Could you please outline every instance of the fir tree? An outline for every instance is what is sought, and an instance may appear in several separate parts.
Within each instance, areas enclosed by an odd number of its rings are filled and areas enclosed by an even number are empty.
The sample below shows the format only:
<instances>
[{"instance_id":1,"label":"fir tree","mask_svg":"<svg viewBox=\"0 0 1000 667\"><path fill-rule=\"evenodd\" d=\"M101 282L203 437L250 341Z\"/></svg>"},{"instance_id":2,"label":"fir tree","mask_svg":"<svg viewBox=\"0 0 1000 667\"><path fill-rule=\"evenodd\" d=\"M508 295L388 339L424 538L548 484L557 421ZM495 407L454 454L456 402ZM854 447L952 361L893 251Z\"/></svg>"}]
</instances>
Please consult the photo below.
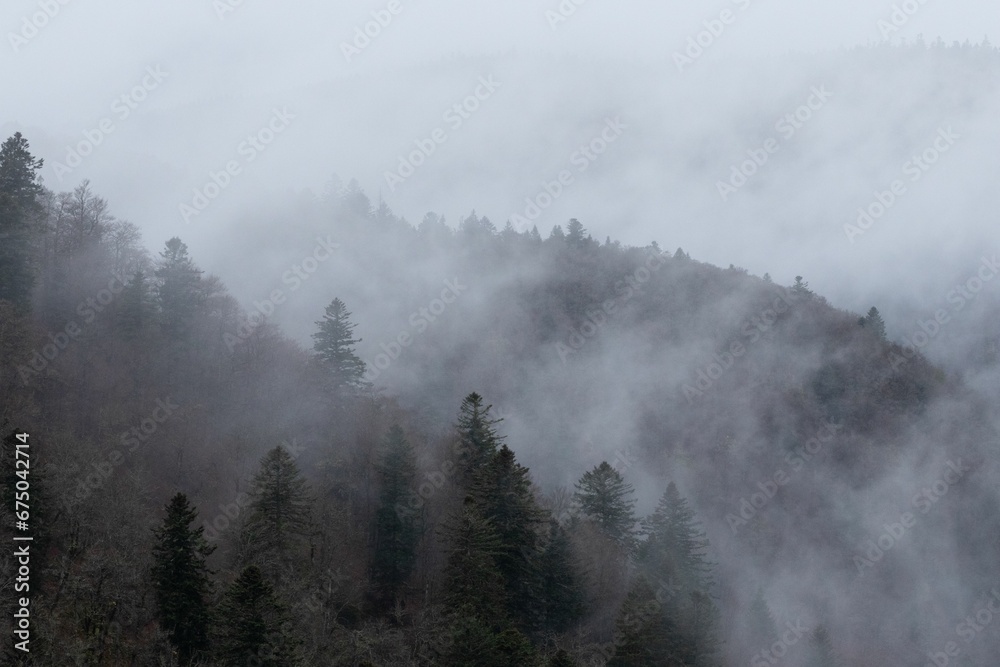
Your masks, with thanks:
<instances>
[{"instance_id":1,"label":"fir tree","mask_svg":"<svg viewBox=\"0 0 1000 667\"><path fill-rule=\"evenodd\" d=\"M523 630L533 627L538 610L537 598L538 566L535 555L539 550L538 528L544 520L544 514L537 505L531 491L531 483L528 469L517 463L514 453L504 444L483 468L476 472L470 492L479 514L489 522L500 543L500 548L495 556L496 565L504 581L509 612Z\"/></svg>"},{"instance_id":2,"label":"fir tree","mask_svg":"<svg viewBox=\"0 0 1000 667\"><path fill-rule=\"evenodd\" d=\"M503 546L490 522L479 514L473 498L467 497L463 505L441 529L448 545L448 559L444 574L445 588L443 600L448 611L454 614L473 616L501 627L506 617L506 600L503 577L497 566L497 559L503 551Z\"/></svg>"},{"instance_id":3,"label":"fir tree","mask_svg":"<svg viewBox=\"0 0 1000 667\"><path fill-rule=\"evenodd\" d=\"M670 482L652 515L642 520L641 533L646 538L639 547L639 561L655 576L672 582L686 592L693 591L707 591L711 586L711 565L707 558L708 541L703 531L699 528L693 511L687 502L679 493L675 484Z\"/></svg>"},{"instance_id":4,"label":"fir tree","mask_svg":"<svg viewBox=\"0 0 1000 667\"><path fill-rule=\"evenodd\" d=\"M196 267L188 255L187 246L179 238L175 237L167 241L165 249L160 255L161 259L155 273L159 281L157 292L163 330L167 335L177 338L187 332L194 313L204 300L204 294L202 288L201 271Z\"/></svg>"},{"instance_id":5,"label":"fir tree","mask_svg":"<svg viewBox=\"0 0 1000 667\"><path fill-rule=\"evenodd\" d=\"M566 239L568 245L579 248L584 248L587 244L587 235L584 226L575 217L569 221L567 228Z\"/></svg>"},{"instance_id":6,"label":"fir tree","mask_svg":"<svg viewBox=\"0 0 1000 667\"><path fill-rule=\"evenodd\" d=\"M264 578L259 568L251 565L245 568L229 588L221 605L216 657L222 665L237 667L256 665L263 667L287 667L296 664L295 655L296 643L288 633L289 621L287 612L277 599L271 586Z\"/></svg>"},{"instance_id":7,"label":"fir tree","mask_svg":"<svg viewBox=\"0 0 1000 667\"><path fill-rule=\"evenodd\" d=\"M321 362L330 369L335 390L356 390L363 385L362 378L365 372L365 363L355 355L353 346L362 341L352 337L356 325L350 321L351 313L347 311L346 306L339 298L335 298L326 308L323 319L317 322L319 330L313 334L314 348Z\"/></svg>"},{"instance_id":8,"label":"fir tree","mask_svg":"<svg viewBox=\"0 0 1000 667\"><path fill-rule=\"evenodd\" d=\"M795 276L795 282L791 289L793 294L798 297L809 298L813 296L813 292L808 288L808 282L804 281L802 276Z\"/></svg>"},{"instance_id":9,"label":"fir tree","mask_svg":"<svg viewBox=\"0 0 1000 667\"><path fill-rule=\"evenodd\" d=\"M459 440L457 449L460 456L459 483L467 487L472 481L474 474L488 463L496 453L502 441L502 437L497 434L495 427L503 419L492 419L489 413L492 407L484 404L483 398L474 391L464 398L460 410L456 428Z\"/></svg>"},{"instance_id":10,"label":"fir tree","mask_svg":"<svg viewBox=\"0 0 1000 667\"><path fill-rule=\"evenodd\" d=\"M383 609L398 597L411 573L416 559L416 548L419 537L418 518L412 511L401 511L411 488L416 469L413 451L400 427L393 425L385 439L383 460L379 469L382 485L379 504L375 518L375 543L371 579L376 605Z\"/></svg>"},{"instance_id":11,"label":"fir tree","mask_svg":"<svg viewBox=\"0 0 1000 667\"><path fill-rule=\"evenodd\" d=\"M866 316L859 319L859 325L866 328L877 336L880 340L886 340L886 330L885 323L877 308L873 306L868 312Z\"/></svg>"},{"instance_id":12,"label":"fir tree","mask_svg":"<svg viewBox=\"0 0 1000 667\"><path fill-rule=\"evenodd\" d=\"M646 538L639 548L639 562L651 576L668 581L676 587L677 593L665 606L676 623L685 658L692 665L709 664L718 649L716 640L717 611L711 598L712 580L712 566L707 557L708 541L687 501L679 493L675 484L670 483L653 513L642 522L642 533Z\"/></svg>"},{"instance_id":13,"label":"fir tree","mask_svg":"<svg viewBox=\"0 0 1000 667\"><path fill-rule=\"evenodd\" d=\"M764 597L763 590L758 588L750 605L746 619L746 636L748 643L747 649L755 652L760 649L771 646L775 641L778 635L777 625Z\"/></svg>"},{"instance_id":14,"label":"fir tree","mask_svg":"<svg viewBox=\"0 0 1000 667\"><path fill-rule=\"evenodd\" d=\"M302 477L294 460L284 447L277 446L266 454L253 481L248 517L244 529L247 542L250 546L252 556L266 563L268 557L275 558L285 565L298 549L314 532L312 520L312 498L306 482Z\"/></svg>"},{"instance_id":15,"label":"fir tree","mask_svg":"<svg viewBox=\"0 0 1000 667\"><path fill-rule=\"evenodd\" d=\"M214 550L203 537L204 527L192 528L198 514L183 493L177 493L166 507L166 517L161 527L154 530L156 541L153 550L152 576L158 608L157 617L162 628L169 633L170 641L176 649L181 664L188 664L197 656L208 648L209 610L207 601L212 588L205 560Z\"/></svg>"},{"instance_id":16,"label":"fir tree","mask_svg":"<svg viewBox=\"0 0 1000 667\"><path fill-rule=\"evenodd\" d=\"M633 486L625 482L621 474L605 461L583 475L576 485L575 499L584 515L596 523L606 535L627 549L633 549L636 518L634 514L635 499Z\"/></svg>"},{"instance_id":17,"label":"fir tree","mask_svg":"<svg viewBox=\"0 0 1000 667\"><path fill-rule=\"evenodd\" d=\"M0 300L6 300L12 303L23 313L30 305L31 293L34 282L31 253L31 235L32 223L42 210L38 200L43 191L36 173L43 167L43 160L34 158L30 152L27 140L18 131L0 146Z\"/></svg>"}]
</instances>

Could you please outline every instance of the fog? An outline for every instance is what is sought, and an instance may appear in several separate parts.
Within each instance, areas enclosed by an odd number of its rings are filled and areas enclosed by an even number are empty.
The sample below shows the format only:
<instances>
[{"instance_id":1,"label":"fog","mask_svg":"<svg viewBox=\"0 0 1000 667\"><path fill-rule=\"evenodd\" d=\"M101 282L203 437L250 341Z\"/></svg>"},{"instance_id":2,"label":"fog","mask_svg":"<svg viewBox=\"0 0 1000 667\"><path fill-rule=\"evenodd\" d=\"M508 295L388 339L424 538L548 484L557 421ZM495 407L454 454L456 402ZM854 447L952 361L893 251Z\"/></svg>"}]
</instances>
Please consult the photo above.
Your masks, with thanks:
<instances>
[{"instance_id":1,"label":"fog","mask_svg":"<svg viewBox=\"0 0 1000 667\"><path fill-rule=\"evenodd\" d=\"M690 498L716 551L723 607L736 617L760 584L778 620L829 624L844 664L866 664L865 647L884 646L880 664L915 665L953 636L954 625L999 579L982 528L995 526L996 486L997 315L1000 311L996 177L1000 170L1000 53L1000 12L988 1L815 3L739 0L671 6L650 2L547 1L300 3L278 7L226 0L198 4L16 2L0 9L5 45L0 51L0 135L22 132L44 162L44 186L65 192L88 180L117 217L135 222L154 257L169 237L183 238L199 268L220 277L247 312L260 311L304 348L332 297L344 298L358 325L358 354L370 367L404 333L416 342L372 378L380 390L428 421L451 419L463 395L476 389L504 419L501 431L542 490L566 488L602 460L613 461L638 491L640 514L651 511L669 478ZM679 247L696 262L651 271L650 283L567 359L552 341L518 347L518 334L543 320L515 298L579 274L541 262L482 263L444 243L418 246L394 221L374 231L329 223L352 180L370 200L416 228L431 211L455 229L471 214L547 239L553 227L577 218L594 239L672 255ZM831 389L830 414L796 414L797 391L837 364L871 364L872 375L890 371L852 351L834 351L818 320L844 345L861 345L856 320L876 305L890 342L913 345L941 370L935 395L918 415L888 412L873 417L886 441L839 431L815 461L794 469L784 455L851 412ZM778 342L751 343L741 328L772 305L769 288L734 269L789 287L800 275L835 311L793 303ZM893 543L893 561L858 567L861 547L908 511L915 515L914 544ZM683 392L734 338L747 344L733 374L692 402ZM792 480L751 531L728 519L782 469ZM693 293L703 264L735 268L695 305L647 296L675 281ZM961 459L966 466L948 497L925 508L913 499ZM555 308L545 319L567 342L581 324ZM418 314L449 290L455 298L436 319ZM994 628L967 655L997 657ZM938 377L920 360L904 368L920 378ZM911 628L909 636L879 635L879 625ZM41 28L24 27L48 10ZM865 460L863 476L847 461Z\"/></svg>"}]
</instances>

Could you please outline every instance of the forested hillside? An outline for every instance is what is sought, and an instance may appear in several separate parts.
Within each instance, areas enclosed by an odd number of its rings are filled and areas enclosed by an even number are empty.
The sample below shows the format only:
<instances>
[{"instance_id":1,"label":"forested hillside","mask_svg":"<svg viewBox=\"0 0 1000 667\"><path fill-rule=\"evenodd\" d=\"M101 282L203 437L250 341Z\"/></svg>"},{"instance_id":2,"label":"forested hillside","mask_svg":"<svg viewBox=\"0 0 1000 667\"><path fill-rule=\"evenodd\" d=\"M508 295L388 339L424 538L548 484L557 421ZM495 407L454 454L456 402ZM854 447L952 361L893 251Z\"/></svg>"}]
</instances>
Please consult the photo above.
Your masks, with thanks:
<instances>
[{"instance_id":1,"label":"forested hillside","mask_svg":"<svg viewBox=\"0 0 1000 667\"><path fill-rule=\"evenodd\" d=\"M44 188L27 139L16 133L0 148L0 421L4 426L2 536L12 542L18 433L30 441L32 656L34 665L314 665L388 666L920 665L952 639L954 624L980 608L997 575L996 421L989 391L929 364L914 346L890 341L877 307L859 314L836 309L808 286L808 266L791 285L707 264L658 242L636 248L590 237L581 215L549 230L501 225L473 212L453 227L434 212L413 226L351 184L319 196L299 192L245 216L227 251L258 266L259 298L242 305L178 238L146 239L86 182L69 193ZM1000 658L994 641L962 644L966 664L990 664ZM18 562L4 558L0 576L5 604L14 599ZM290 336L269 320L281 309L303 316ZM306 313L297 292L322 290L327 307ZM996 363L985 338L972 344L984 369ZM254 261L263 239L273 260ZM22 659L5 643L5 661Z\"/></svg>"}]
</instances>

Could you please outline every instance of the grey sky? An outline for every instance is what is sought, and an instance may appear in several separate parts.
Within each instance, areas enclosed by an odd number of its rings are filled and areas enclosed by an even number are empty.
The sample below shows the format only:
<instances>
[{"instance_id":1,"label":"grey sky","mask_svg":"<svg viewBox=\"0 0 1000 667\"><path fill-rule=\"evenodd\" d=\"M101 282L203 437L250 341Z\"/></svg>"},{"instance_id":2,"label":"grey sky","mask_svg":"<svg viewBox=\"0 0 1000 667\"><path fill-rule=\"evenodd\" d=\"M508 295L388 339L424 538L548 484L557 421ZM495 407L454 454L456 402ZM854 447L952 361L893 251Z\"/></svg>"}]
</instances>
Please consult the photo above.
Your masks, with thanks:
<instances>
[{"instance_id":1,"label":"grey sky","mask_svg":"<svg viewBox=\"0 0 1000 667\"><path fill-rule=\"evenodd\" d=\"M209 271L231 263L222 245L239 211L254 207L253 197L307 187L319 193L331 173L358 180L374 201L383 195L394 211L416 224L428 209L446 214L451 224L474 207L500 226L567 166L578 147L599 133L606 119L621 116L630 129L536 221L542 233L578 216L593 234L639 245L654 239L671 249L681 246L700 259L725 266L731 262L787 283L800 272L839 306L861 309L890 297L901 319L947 293L948 281L975 266L974 248L1000 246L985 215L996 168L996 92L986 89L970 104L936 97L916 65L890 87L877 81L856 85L865 72L835 74L792 56L776 71L767 56L821 51L891 39L1000 40L1000 12L987 0L809 3L773 0L732 0L665 7L660 3L587 0L558 22L559 1L406 2L348 3L301 2L278 7L248 0L224 12L236 0L167 6L157 3L43 3L17 0L0 9L0 63L5 94L0 110L0 132L23 131L46 162L46 185L67 190L89 177L117 214L140 224L152 249L179 233ZM951 122L965 138L891 214L853 244L847 243L842 226L897 176L902 162ZM814 85L834 87L832 100L742 189L723 203L715 185L769 133L775 119L800 107ZM176 209L230 160L240 161L241 174L194 224L184 224ZM438 126L448 129L448 139L407 182L391 192L384 174ZM441 114L474 91L480 76L494 75L504 85L459 128L446 127ZM252 165L238 150L245 137L263 128L276 108L286 108L296 118ZM54 165L107 118L115 128L79 167L57 179ZM123 119L121 97L142 83L150 66L168 73ZM376 12L388 24L359 52L345 58L343 48ZM707 47L680 71L673 57L701 33ZM54 14L35 35L25 25L45 7ZM933 277L918 268L944 257L948 263ZM882 269L889 260L900 273L890 281ZM900 30L887 31L895 10ZM574 55L581 60L551 60L551 55Z\"/></svg>"}]
</instances>

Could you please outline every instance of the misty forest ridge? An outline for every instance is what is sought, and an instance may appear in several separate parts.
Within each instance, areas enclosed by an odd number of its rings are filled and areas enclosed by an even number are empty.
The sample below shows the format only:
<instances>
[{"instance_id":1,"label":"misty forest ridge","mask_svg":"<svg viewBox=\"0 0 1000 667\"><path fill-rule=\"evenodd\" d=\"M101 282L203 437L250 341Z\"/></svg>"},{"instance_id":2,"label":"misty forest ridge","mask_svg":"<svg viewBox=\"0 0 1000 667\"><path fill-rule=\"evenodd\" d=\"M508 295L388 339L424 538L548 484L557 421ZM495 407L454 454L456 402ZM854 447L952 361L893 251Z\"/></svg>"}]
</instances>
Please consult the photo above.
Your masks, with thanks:
<instances>
[{"instance_id":1,"label":"misty forest ridge","mask_svg":"<svg viewBox=\"0 0 1000 667\"><path fill-rule=\"evenodd\" d=\"M190 8L151 8L175 48L134 66L113 96L68 84L53 64L59 35L88 10L63 0L39 0L10 22L7 44L20 69L11 75L23 90L0 121L0 514L1 665L357 667L939 667L1000 665L1000 233L995 225L1000 54L990 43L904 37L942 10L917 0L880 7L869 44L817 34L815 50L776 53L749 45L747 34L776 11L752 0L727 0L717 9L672 8L661 51L639 14L628 41L611 29L635 8L569 0L530 10L482 3L480 20L502 32L517 11L530 11L551 49L501 50L487 30L443 37L469 9L418 31L441 7L391 0L360 8L317 8L291 44L277 37L288 12L221 0L192 20ZM839 36L844 16L829 8L788 7L782 12L804 12ZM206 14L215 40L176 51L181 24L201 35ZM338 59L332 74L293 66L321 54ZM341 16L334 41L318 33L326 14ZM772 43L803 50L798 33ZM192 73L203 65L218 77L210 84ZM151 54L131 35L122 45ZM123 26L141 20L122 7Z\"/></svg>"}]
</instances>

